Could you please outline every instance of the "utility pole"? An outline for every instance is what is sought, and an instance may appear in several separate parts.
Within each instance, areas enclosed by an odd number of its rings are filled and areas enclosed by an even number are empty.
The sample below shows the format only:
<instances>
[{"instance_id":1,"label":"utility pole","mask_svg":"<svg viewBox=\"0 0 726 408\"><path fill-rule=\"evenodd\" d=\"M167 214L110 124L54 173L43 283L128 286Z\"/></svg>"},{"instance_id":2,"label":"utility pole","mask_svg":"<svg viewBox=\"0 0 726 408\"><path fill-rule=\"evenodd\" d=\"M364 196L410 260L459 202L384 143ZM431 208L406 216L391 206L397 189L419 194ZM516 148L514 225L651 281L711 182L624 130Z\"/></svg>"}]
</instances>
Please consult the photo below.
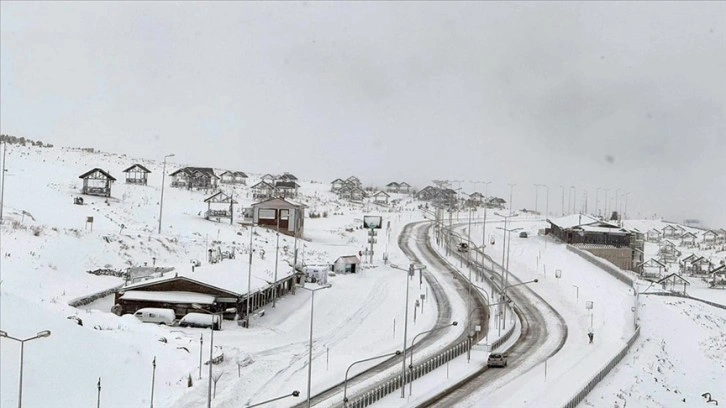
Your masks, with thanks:
<instances>
[{"instance_id":1,"label":"utility pole","mask_svg":"<svg viewBox=\"0 0 726 408\"><path fill-rule=\"evenodd\" d=\"M514 210L513 205L513 187L517 185L515 184L511 183L507 184L510 186L510 197L509 203L510 211L510 215L512 214Z\"/></svg>"},{"instance_id":2,"label":"utility pole","mask_svg":"<svg viewBox=\"0 0 726 408\"><path fill-rule=\"evenodd\" d=\"M563 185L561 185L562 197L562 216L566 215L565 214L564 199L564 194L565 186Z\"/></svg>"},{"instance_id":3,"label":"utility pole","mask_svg":"<svg viewBox=\"0 0 726 408\"><path fill-rule=\"evenodd\" d=\"M0 224L4 223L3 222L3 213L4 199L5 177L5 172L7 171L6 166L6 158L7 142L2 142L3 149L2 166L0 169L0 185L1 183L0 192Z\"/></svg>"}]
</instances>

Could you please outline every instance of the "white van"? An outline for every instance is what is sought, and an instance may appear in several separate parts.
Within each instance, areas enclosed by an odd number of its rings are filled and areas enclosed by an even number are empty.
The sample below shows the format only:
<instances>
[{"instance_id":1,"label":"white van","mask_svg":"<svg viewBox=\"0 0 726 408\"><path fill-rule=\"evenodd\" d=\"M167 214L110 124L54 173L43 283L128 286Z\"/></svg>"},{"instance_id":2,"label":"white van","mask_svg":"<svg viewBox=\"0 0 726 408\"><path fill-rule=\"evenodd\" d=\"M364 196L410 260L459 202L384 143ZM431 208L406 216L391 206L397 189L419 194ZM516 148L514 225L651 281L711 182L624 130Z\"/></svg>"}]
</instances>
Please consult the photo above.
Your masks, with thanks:
<instances>
[{"instance_id":1,"label":"white van","mask_svg":"<svg viewBox=\"0 0 726 408\"><path fill-rule=\"evenodd\" d=\"M170 309L158 308L142 308L135 312L133 315L143 322L154 323L162 325L172 325L176 318L174 310Z\"/></svg>"}]
</instances>

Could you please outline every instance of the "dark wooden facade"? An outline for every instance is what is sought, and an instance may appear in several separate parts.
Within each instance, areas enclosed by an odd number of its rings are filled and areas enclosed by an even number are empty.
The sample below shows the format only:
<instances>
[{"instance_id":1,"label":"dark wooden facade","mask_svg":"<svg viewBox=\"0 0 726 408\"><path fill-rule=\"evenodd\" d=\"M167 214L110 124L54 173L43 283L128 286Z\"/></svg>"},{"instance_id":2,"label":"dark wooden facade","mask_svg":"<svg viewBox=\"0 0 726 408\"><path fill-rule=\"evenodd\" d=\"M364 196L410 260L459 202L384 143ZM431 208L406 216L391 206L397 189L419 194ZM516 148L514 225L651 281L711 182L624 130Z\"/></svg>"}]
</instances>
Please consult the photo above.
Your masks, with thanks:
<instances>
[{"instance_id":1,"label":"dark wooden facade","mask_svg":"<svg viewBox=\"0 0 726 408\"><path fill-rule=\"evenodd\" d=\"M216 188L219 178L214 172L213 168L186 167L169 174L172 178L172 187L191 189L202 189L207 190Z\"/></svg>"},{"instance_id":2,"label":"dark wooden facade","mask_svg":"<svg viewBox=\"0 0 726 408\"><path fill-rule=\"evenodd\" d=\"M134 165L124 170L123 173L126 173L126 184L132 184L147 185L148 175L152 172L140 164L134 164Z\"/></svg>"},{"instance_id":3,"label":"dark wooden facade","mask_svg":"<svg viewBox=\"0 0 726 408\"><path fill-rule=\"evenodd\" d=\"M111 197L111 184L117 180L107 172L99 168L95 168L79 176L83 181L82 194L99 196L104 197Z\"/></svg>"}]
</instances>

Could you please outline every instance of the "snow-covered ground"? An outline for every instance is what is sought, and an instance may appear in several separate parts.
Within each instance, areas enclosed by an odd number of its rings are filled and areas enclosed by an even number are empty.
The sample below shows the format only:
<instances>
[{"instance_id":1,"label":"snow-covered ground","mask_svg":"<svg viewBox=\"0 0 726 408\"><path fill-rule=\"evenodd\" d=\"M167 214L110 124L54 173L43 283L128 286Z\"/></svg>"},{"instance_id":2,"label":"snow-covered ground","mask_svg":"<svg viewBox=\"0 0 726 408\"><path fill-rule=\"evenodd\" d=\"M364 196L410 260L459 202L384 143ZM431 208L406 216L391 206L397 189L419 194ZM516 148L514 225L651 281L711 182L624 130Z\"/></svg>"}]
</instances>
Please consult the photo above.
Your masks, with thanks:
<instances>
[{"instance_id":1,"label":"snow-covered ground","mask_svg":"<svg viewBox=\"0 0 726 408\"><path fill-rule=\"evenodd\" d=\"M121 278L86 273L99 269L123 270L132 266L174 267L173 273L230 285L231 290L245 291L250 230L237 224L209 222L201 217L209 192L185 191L165 186L162 234L158 234L162 163L112 154L56 148L10 146L8 150L3 223L0 236L0 329L15 337L28 338L45 329L53 334L24 344L23 404L27 407L75 407L95 404L98 378L102 379L101 406L125 408L149 405L154 375L154 405L160 407L200 407L207 401L207 366L203 366L199 380L200 335L203 339L202 360L209 359L209 330L158 326L110 313L112 301L107 297L77 309L67 305L71 300L122 285ZM407 223L423 219L416 202L401 194L398 209L341 202L329 191L329 184L301 181L302 201L310 212L327 213L327 217L306 219L300 255L306 264L329 264L342 255L355 254L366 247L366 231L359 228L364 214L379 214L392 223L390 231L380 230L374 264L364 265L359 274L329 276L332 287L315 293L312 378L313 394L342 381L346 369L353 361L401 349L406 274L382 264L382 254L388 252L391 264L406 265L409 261L397 247L398 234ZM565 400L625 344L633 330L633 291L551 239L536 235L545 222L525 216L509 224L527 229L530 239L512 235L510 268L519 280L540 279L539 283L528 286L558 310L568 324L568 340L555 356L532 355L533 368L505 375L481 395L475 394L462 406L550 406ZM652 407L696 404L704 391L724 400L726 311L694 301L656 296L640 296L641 336L625 359L586 399L590 406L633 406ZM214 333L215 356L224 355L224 361L212 368L220 377L213 406L236 407L300 390L302 399L306 396L311 292L302 289L280 299L274 309L267 304L264 317L253 320L250 330L225 320L223 330ZM17 404L19 343L4 338L0 343L0 406ZM252 267L253 285L263 285L274 278L276 239L275 232L255 227L253 248L265 250L265 258L255 255ZM78 175L99 166L117 177L111 200L85 196L85 205L73 205L81 184ZM433 392L472 368L457 362L415 383L415 389ZM502 252L501 219L489 212L487 227L488 254L499 263ZM138 162L152 171L148 186L124 185L122 170ZM708 289L703 281L693 279L688 294L726 305L726 290ZM432 303L427 302L425 312L409 323L409 338L432 327L436 314ZM281 235L278 278L290 273L294 239ZM204 260L209 247L238 253L236 258L211 265ZM244 207L253 202L248 187L227 188ZM481 243L481 212L475 214L472 241ZM414 401L393 398L382 401L380 406L410 406ZM463 321L466 306L455 301L453 307L456 318ZM487 352L478 347L471 363L482 364ZM407 283L413 295L426 290L415 281ZM588 344L586 335L592 321L596 343ZM289 406L300 399L285 399L269 406ZM647 229L661 221L641 220L639 228ZM192 272L189 259L200 259L203 265ZM708 254L715 262L725 254L714 251ZM167 173L182 166L167 162ZM595 303L591 314L585 307L585 300ZM259 180L253 173L248 186ZM79 326L71 315L83 320Z\"/></svg>"}]
</instances>

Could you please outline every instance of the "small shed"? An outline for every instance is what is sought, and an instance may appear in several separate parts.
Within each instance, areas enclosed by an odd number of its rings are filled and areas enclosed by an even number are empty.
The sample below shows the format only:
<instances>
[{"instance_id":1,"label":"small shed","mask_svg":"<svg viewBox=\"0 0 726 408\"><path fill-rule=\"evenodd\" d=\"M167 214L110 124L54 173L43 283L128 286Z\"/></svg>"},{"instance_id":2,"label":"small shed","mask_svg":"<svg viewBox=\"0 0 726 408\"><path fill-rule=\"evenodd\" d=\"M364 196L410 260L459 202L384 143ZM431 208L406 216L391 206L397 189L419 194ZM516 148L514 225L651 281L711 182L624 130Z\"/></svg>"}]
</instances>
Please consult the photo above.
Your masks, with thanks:
<instances>
[{"instance_id":1,"label":"small shed","mask_svg":"<svg viewBox=\"0 0 726 408\"><path fill-rule=\"evenodd\" d=\"M668 224L663 229L663 237L666 238L674 238L678 236L679 234L679 230L674 225Z\"/></svg>"},{"instance_id":2,"label":"small shed","mask_svg":"<svg viewBox=\"0 0 726 408\"><path fill-rule=\"evenodd\" d=\"M714 288L718 287L722 288L726 287L726 265L723 264L718 267L714 269L709 272L709 280L708 278L709 287Z\"/></svg>"},{"instance_id":3,"label":"small shed","mask_svg":"<svg viewBox=\"0 0 726 408\"><path fill-rule=\"evenodd\" d=\"M233 224L234 210L234 204L238 203L229 195L219 190L218 192L209 197L204 200L208 205L208 209L205 213L205 218L208 220L218 220L221 218L230 218L230 224ZM213 204L215 208L211 208Z\"/></svg>"},{"instance_id":4,"label":"small shed","mask_svg":"<svg viewBox=\"0 0 726 408\"><path fill-rule=\"evenodd\" d=\"M689 232L685 232L687 233L682 234L680 238L681 240L681 246L687 247L689 248L695 246L697 237L695 233Z\"/></svg>"},{"instance_id":5,"label":"small shed","mask_svg":"<svg viewBox=\"0 0 726 408\"><path fill-rule=\"evenodd\" d=\"M82 194L106 197L111 197L111 184L117 180L107 172L99 168L95 168L79 176L83 181Z\"/></svg>"},{"instance_id":6,"label":"small shed","mask_svg":"<svg viewBox=\"0 0 726 408\"><path fill-rule=\"evenodd\" d=\"M690 255L679 260L679 269L681 273L689 273L692 271L692 267L691 262L699 257L694 254L690 254Z\"/></svg>"},{"instance_id":7,"label":"small shed","mask_svg":"<svg viewBox=\"0 0 726 408\"><path fill-rule=\"evenodd\" d=\"M655 243L660 242L663 236L663 232L654 228L646 232L646 240L649 242L653 242Z\"/></svg>"},{"instance_id":8,"label":"small shed","mask_svg":"<svg viewBox=\"0 0 726 408\"><path fill-rule=\"evenodd\" d=\"M641 272L641 276L646 279L651 278L656 278L662 276L663 271L667 269L667 265L663 263L656 259L650 257L647 261L637 264L637 268L639 268Z\"/></svg>"},{"instance_id":9,"label":"small shed","mask_svg":"<svg viewBox=\"0 0 726 408\"><path fill-rule=\"evenodd\" d=\"M719 236L717 232L712 230L708 230L703 233L703 243L706 244L712 244L716 242Z\"/></svg>"},{"instance_id":10,"label":"small shed","mask_svg":"<svg viewBox=\"0 0 726 408\"><path fill-rule=\"evenodd\" d=\"M676 273L672 273L661 279L656 282L656 284L660 284L664 290L669 290L672 292L681 294L686 295L686 287L691 284L689 281Z\"/></svg>"},{"instance_id":11,"label":"small shed","mask_svg":"<svg viewBox=\"0 0 726 408\"><path fill-rule=\"evenodd\" d=\"M340 256L333 264L333 271L336 273L356 273L359 269L358 265L360 265L360 259L356 255Z\"/></svg>"},{"instance_id":12,"label":"small shed","mask_svg":"<svg viewBox=\"0 0 726 408\"><path fill-rule=\"evenodd\" d=\"M140 164L135 164L130 167L122 171L126 174L126 184L132 184L147 185L148 174L152 173L147 168Z\"/></svg>"},{"instance_id":13,"label":"small shed","mask_svg":"<svg viewBox=\"0 0 726 408\"><path fill-rule=\"evenodd\" d=\"M292 202L282 198L272 198L264 201L252 204L252 222L257 225L278 228L280 232L289 235L301 236L304 228L304 205Z\"/></svg>"},{"instance_id":14,"label":"small shed","mask_svg":"<svg viewBox=\"0 0 726 408\"><path fill-rule=\"evenodd\" d=\"M710 260L702 256L691 261L691 272L694 274L707 274L712 268L712 264Z\"/></svg>"},{"instance_id":15,"label":"small shed","mask_svg":"<svg viewBox=\"0 0 726 408\"><path fill-rule=\"evenodd\" d=\"M374 203L381 204L385 204L387 205L389 201L390 195L384 191L383 192L382 190L377 192L372 195L373 201Z\"/></svg>"}]
</instances>

